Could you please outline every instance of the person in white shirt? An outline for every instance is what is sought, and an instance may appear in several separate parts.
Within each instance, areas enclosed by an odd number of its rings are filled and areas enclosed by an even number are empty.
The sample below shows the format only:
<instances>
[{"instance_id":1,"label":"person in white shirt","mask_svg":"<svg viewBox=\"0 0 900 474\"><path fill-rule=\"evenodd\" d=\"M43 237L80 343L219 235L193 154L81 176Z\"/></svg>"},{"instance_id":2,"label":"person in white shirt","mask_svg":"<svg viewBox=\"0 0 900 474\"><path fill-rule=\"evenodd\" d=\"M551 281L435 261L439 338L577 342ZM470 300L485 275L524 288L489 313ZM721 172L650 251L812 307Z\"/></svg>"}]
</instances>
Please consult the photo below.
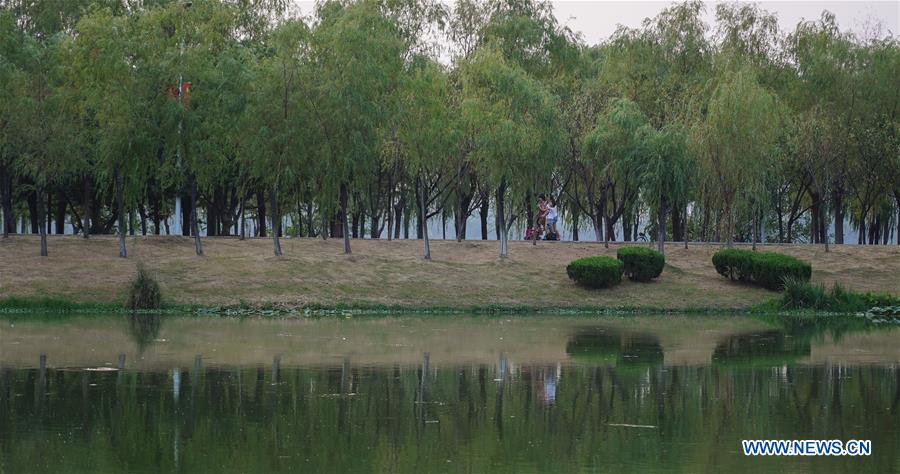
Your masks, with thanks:
<instances>
[{"instance_id":1,"label":"person in white shirt","mask_svg":"<svg viewBox=\"0 0 900 474\"><path fill-rule=\"evenodd\" d=\"M556 224L558 220L558 211L556 203L554 198L551 195L549 198L549 205L547 215L547 226L549 229L549 231L558 236L559 235Z\"/></svg>"}]
</instances>

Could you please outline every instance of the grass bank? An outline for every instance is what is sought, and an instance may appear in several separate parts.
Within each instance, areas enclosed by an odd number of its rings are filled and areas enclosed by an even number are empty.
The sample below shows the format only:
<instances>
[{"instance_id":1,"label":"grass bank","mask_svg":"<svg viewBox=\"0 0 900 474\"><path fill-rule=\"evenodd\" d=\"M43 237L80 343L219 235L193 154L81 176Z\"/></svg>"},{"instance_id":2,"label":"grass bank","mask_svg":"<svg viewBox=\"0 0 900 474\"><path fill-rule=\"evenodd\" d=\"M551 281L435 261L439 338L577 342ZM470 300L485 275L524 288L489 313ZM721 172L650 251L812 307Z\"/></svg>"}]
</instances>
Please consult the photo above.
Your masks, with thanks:
<instances>
[{"instance_id":1,"label":"grass bank","mask_svg":"<svg viewBox=\"0 0 900 474\"><path fill-rule=\"evenodd\" d=\"M251 309L276 312L326 311L472 313L515 312L560 313L745 312L777 297L777 293L729 281L716 273L710 258L720 246L692 245L687 251L679 244L668 244L664 274L650 283L625 282L611 289L589 290L576 286L566 277L565 266L576 258L595 255L614 256L619 244L604 245L590 242L511 242L510 259L497 259L497 242L468 241L460 243L441 241L432 242L433 262L420 258L420 242L355 240L352 255L343 255L340 240L290 239L283 240L284 257L275 258L268 239L205 238L203 257L195 257L191 240L180 237L129 237L129 259L118 259L115 238L99 235L87 240L71 236L50 236L48 257L40 257L38 237L14 236L0 240L0 310L114 311L123 305L128 282L134 275L139 261L159 280L167 311L237 313ZM766 250L788 253L813 263L813 280L830 286L837 282L851 291L900 294L900 248L893 246L841 246L826 254L822 246L765 246Z\"/></svg>"}]
</instances>

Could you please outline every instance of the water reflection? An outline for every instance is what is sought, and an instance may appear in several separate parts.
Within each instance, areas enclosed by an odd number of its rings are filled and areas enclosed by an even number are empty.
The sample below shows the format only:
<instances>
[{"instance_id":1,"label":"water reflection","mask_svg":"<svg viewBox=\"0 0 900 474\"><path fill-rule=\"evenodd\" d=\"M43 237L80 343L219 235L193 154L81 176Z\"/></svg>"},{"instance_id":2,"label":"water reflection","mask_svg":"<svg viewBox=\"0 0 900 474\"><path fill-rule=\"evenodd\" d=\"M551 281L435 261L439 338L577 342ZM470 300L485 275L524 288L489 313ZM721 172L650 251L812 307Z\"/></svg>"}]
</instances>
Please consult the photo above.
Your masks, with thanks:
<instances>
[{"instance_id":1,"label":"water reflection","mask_svg":"<svg viewBox=\"0 0 900 474\"><path fill-rule=\"evenodd\" d=\"M772 330L768 331L733 335L716 347L713 356L713 363L717 365L738 367L745 366L766 367L781 366L795 362L810 355L811 349L810 338L802 336L793 337L782 331Z\"/></svg>"},{"instance_id":2,"label":"water reflection","mask_svg":"<svg viewBox=\"0 0 900 474\"><path fill-rule=\"evenodd\" d=\"M664 358L663 350L658 339L655 335L646 333L624 333L614 330L599 328L581 328L571 337L566 346L566 352L574 359L580 362L633 368L651 366L661 364Z\"/></svg>"},{"instance_id":3,"label":"water reflection","mask_svg":"<svg viewBox=\"0 0 900 474\"><path fill-rule=\"evenodd\" d=\"M160 329L161 317L159 314L152 314L134 313L127 316L129 327L129 333L137 348L139 356L143 354L149 345L153 343L158 337Z\"/></svg>"},{"instance_id":4,"label":"water reflection","mask_svg":"<svg viewBox=\"0 0 900 474\"><path fill-rule=\"evenodd\" d=\"M386 336L419 323L403 321L365 323L370 339L354 338L353 347L315 356L314 363L296 364L289 346L277 346L245 364L228 365L196 332L193 345L144 344L140 358L123 348L111 348L117 370L84 370L65 361L61 347L47 345L29 366L15 361L24 337L4 332L0 376L0 470L7 472L282 472L418 472L429 471L518 472L629 471L635 472L762 471L777 469L798 472L825 471L894 472L900 468L896 446L900 445L900 366L890 352L880 353L872 363L844 363L832 354L877 348L881 342L896 349L897 332L843 332L839 344L829 333L798 334L761 325L756 331L740 326L717 332L708 364L672 364L665 359L679 328L668 327L652 333L639 321L562 320L503 323L503 342L486 343L484 360L460 363L432 341L407 359L405 349L396 345L396 363L371 362L382 344L396 344ZM737 452L741 438L872 439L873 455L866 458L745 458ZM537 330L560 352L557 357L526 357L508 338L526 338ZM271 346L297 331L281 324L268 332ZM166 320L156 323L155 340L171 339ZM309 338L325 338L328 331L312 324L304 327ZM450 330L426 321L428 333ZM248 352L259 350L249 338L242 341ZM549 349L531 343L533 353L549 353ZM822 363L812 360L824 351L829 357ZM251 334L257 327L244 326L239 334ZM475 348L460 341L469 358ZM331 338L316 351L338 343ZM488 333L491 321L478 321Z\"/></svg>"}]
</instances>

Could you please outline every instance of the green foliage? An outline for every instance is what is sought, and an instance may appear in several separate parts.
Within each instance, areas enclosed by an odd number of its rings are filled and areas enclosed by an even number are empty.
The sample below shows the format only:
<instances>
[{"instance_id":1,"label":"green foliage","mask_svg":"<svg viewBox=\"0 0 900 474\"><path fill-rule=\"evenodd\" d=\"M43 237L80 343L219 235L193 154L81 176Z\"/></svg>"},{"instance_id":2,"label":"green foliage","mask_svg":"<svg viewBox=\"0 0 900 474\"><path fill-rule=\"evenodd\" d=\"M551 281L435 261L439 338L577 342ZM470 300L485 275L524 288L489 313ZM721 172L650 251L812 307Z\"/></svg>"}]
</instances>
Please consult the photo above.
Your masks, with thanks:
<instances>
[{"instance_id":1,"label":"green foliage","mask_svg":"<svg viewBox=\"0 0 900 474\"><path fill-rule=\"evenodd\" d=\"M725 249L717 252L713 255L712 260L714 266L719 274L732 280L749 281L752 273L752 259L755 252L737 249Z\"/></svg>"},{"instance_id":2,"label":"green foliage","mask_svg":"<svg viewBox=\"0 0 900 474\"><path fill-rule=\"evenodd\" d=\"M867 241L897 223L900 134L896 134L896 82L900 53L895 35L861 38L841 29L833 13L798 23L793 32L780 32L776 16L754 5L718 5L712 24L702 1L674 4L635 28L620 27L609 40L589 46L555 18L551 1L459 1L451 8L436 0L320 1L309 18L290 14L287 0L137 1L95 0L0 2L0 196L9 203L7 228L31 213L53 216L43 203L65 201L64 221L85 221L96 232L124 231L128 214L170 223L176 198L194 197L208 236L227 234L243 209L247 219L278 218L297 205L311 214L306 228L319 235L335 225L338 204L367 228L354 233L379 234L390 215L417 222L420 214L467 218L482 201L491 207L504 256L508 231L535 210L532 195L543 192L560 198L561 223L590 220L600 236L607 228L630 228L650 214L661 250L672 217L672 231L708 240L713 228L722 240L750 241L750 222L760 223L781 242L819 241L808 234L847 217ZM188 96L178 92L181 80L192 85ZM452 62L442 62L443 46L450 46Z\"/></svg>"},{"instance_id":3,"label":"green foliage","mask_svg":"<svg viewBox=\"0 0 900 474\"><path fill-rule=\"evenodd\" d=\"M568 265L566 270L569 277L581 285L590 288L607 288L619 284L624 268L624 264L619 260L603 256L595 256L578 259L573 261Z\"/></svg>"},{"instance_id":4,"label":"green foliage","mask_svg":"<svg viewBox=\"0 0 900 474\"><path fill-rule=\"evenodd\" d=\"M706 181L705 185L709 196L721 202L727 223L726 239L730 244L734 230L735 214L742 208L751 207L750 203L759 204L757 198L763 195L764 180L769 170L778 120L776 97L760 85L752 69L745 67L726 71L713 92L707 106L708 110L702 122L696 125L692 142L694 152L699 158L700 169Z\"/></svg>"},{"instance_id":5,"label":"green foliage","mask_svg":"<svg viewBox=\"0 0 900 474\"><path fill-rule=\"evenodd\" d=\"M811 265L808 263L794 257L772 252L758 252L753 259L752 274L752 280L757 284L771 290L781 290L787 277L802 281L808 281L811 276Z\"/></svg>"},{"instance_id":6,"label":"green foliage","mask_svg":"<svg viewBox=\"0 0 900 474\"><path fill-rule=\"evenodd\" d=\"M139 263L136 275L129 285L126 306L127 309L138 310L160 309L161 305L161 291L158 283L154 277L150 274L142 264Z\"/></svg>"},{"instance_id":7,"label":"green foliage","mask_svg":"<svg viewBox=\"0 0 900 474\"><path fill-rule=\"evenodd\" d=\"M784 280L784 292L780 301L781 307L787 309L810 309L819 311L840 312L857 312L866 311L872 308L885 308L900 305L900 298L885 294L869 293L858 293L846 289L836 282L830 291L826 290L822 283L813 283L807 280L789 277Z\"/></svg>"},{"instance_id":8,"label":"green foliage","mask_svg":"<svg viewBox=\"0 0 900 474\"><path fill-rule=\"evenodd\" d=\"M771 290L781 290L784 286L785 281L789 278L807 282L811 276L811 264L791 256L772 252L758 252L735 249L725 249L715 253L712 260L717 272L722 275L734 280L750 282Z\"/></svg>"},{"instance_id":9,"label":"green foliage","mask_svg":"<svg viewBox=\"0 0 900 474\"><path fill-rule=\"evenodd\" d=\"M645 247L623 247L618 249L617 254L617 259L623 262L624 268L624 273L633 281L647 282L657 277L662 273L665 262L665 258L663 254Z\"/></svg>"}]
</instances>

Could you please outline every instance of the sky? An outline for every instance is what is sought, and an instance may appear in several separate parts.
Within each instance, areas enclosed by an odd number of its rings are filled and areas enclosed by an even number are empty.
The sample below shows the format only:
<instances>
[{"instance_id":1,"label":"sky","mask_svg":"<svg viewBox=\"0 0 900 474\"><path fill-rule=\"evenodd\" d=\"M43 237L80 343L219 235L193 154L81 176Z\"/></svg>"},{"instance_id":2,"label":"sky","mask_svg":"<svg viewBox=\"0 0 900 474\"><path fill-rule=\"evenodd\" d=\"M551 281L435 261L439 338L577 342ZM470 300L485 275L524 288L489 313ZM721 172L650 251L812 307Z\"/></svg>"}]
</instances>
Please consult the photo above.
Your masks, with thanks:
<instances>
[{"instance_id":1,"label":"sky","mask_svg":"<svg viewBox=\"0 0 900 474\"><path fill-rule=\"evenodd\" d=\"M900 0L886 1L855 0L831 1L788 0L755 1L764 9L777 15L782 31L789 32L801 21L818 19L822 11L826 9L834 13L842 30L849 30L861 37L868 37L874 26L880 28L880 36L900 33ZM555 14L560 23L581 34L587 44L596 44L610 37L619 25L635 28L640 26L644 18L652 17L674 2L650 0L566 0L553 2ZM294 0L303 15L311 15L314 9L314 1ZM716 1L706 1L706 23L713 24ZM447 4L453 0L445 0Z\"/></svg>"},{"instance_id":2,"label":"sky","mask_svg":"<svg viewBox=\"0 0 900 474\"><path fill-rule=\"evenodd\" d=\"M793 31L799 21L819 19L822 10L828 10L834 13L841 29L851 31L864 38L874 25L880 25L882 36L890 32L894 34L900 33L900 1L763 1L755 2L762 8L776 15L782 30L786 32ZM610 37L620 24L632 28L640 26L644 18L653 17L673 2L636 0L632 1L581 1L553 1L556 16L560 23L582 34L586 44L595 44ZM714 22L715 4L720 2L706 1L706 20L711 26Z\"/></svg>"}]
</instances>

